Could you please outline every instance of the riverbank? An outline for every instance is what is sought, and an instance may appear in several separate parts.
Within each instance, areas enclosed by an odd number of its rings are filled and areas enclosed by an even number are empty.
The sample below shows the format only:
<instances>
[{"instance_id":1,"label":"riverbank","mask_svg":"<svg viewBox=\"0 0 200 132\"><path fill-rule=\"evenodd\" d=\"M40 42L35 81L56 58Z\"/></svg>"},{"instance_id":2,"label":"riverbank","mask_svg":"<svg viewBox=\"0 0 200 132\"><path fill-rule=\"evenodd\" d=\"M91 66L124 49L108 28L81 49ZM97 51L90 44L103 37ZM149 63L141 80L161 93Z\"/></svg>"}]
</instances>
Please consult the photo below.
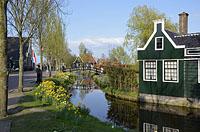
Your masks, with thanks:
<instances>
[{"instance_id":1,"label":"riverbank","mask_svg":"<svg viewBox=\"0 0 200 132\"><path fill-rule=\"evenodd\" d=\"M27 131L31 132L31 131L35 132L54 131L58 132L59 131L75 131L79 132L86 131L96 132L101 131L114 132L123 131L123 129L119 128L115 128L110 124L102 122L95 118L91 116L87 113L87 110L81 110L81 116L77 115L73 112L68 111L66 110L60 111L56 110L55 106L42 103L42 102L35 99L31 92L27 92L20 100L20 102L17 109L19 110L18 112L14 113L4 120L12 120L11 131L18 132L27 132Z\"/></svg>"},{"instance_id":2,"label":"riverbank","mask_svg":"<svg viewBox=\"0 0 200 132\"><path fill-rule=\"evenodd\" d=\"M123 100L131 101L134 102L138 102L139 101L138 98L138 92L126 91L122 91L117 89L113 89L106 87L108 88L101 88L102 91L105 92L106 95L111 97L116 98Z\"/></svg>"}]
</instances>

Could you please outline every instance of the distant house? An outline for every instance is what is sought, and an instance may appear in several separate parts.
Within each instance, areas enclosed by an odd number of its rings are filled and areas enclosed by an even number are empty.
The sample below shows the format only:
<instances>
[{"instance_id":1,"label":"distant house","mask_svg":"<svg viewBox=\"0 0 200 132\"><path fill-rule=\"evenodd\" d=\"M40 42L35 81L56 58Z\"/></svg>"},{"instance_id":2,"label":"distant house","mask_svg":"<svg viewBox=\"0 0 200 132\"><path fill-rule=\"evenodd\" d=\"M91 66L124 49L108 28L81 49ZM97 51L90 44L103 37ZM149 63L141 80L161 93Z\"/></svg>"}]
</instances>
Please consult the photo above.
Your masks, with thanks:
<instances>
[{"instance_id":1,"label":"distant house","mask_svg":"<svg viewBox=\"0 0 200 132\"><path fill-rule=\"evenodd\" d=\"M139 94L140 100L145 102L160 103L165 104L187 106L196 107L200 107L200 45L200 33L187 33L188 14L184 12L178 15L180 19L179 34L175 33L165 29L165 20L158 20L154 21L154 30L147 42L142 48L138 48L139 72Z\"/></svg>"},{"instance_id":2,"label":"distant house","mask_svg":"<svg viewBox=\"0 0 200 132\"><path fill-rule=\"evenodd\" d=\"M94 58L91 54L85 53L87 54L81 55L83 56L78 56L73 63L72 67L75 68L92 68L95 64L96 66L96 62Z\"/></svg>"},{"instance_id":3,"label":"distant house","mask_svg":"<svg viewBox=\"0 0 200 132\"><path fill-rule=\"evenodd\" d=\"M19 67L19 38L17 37L8 37L7 40L7 53L8 63L8 67L13 70L17 70ZM24 44L23 48L24 66L24 70L33 70L34 62L33 64L32 55L32 50L31 45L28 44L30 43L25 43L27 44Z\"/></svg>"},{"instance_id":4,"label":"distant house","mask_svg":"<svg viewBox=\"0 0 200 132\"><path fill-rule=\"evenodd\" d=\"M81 56L81 57L84 63L84 67L89 68L93 67L96 63L96 61L92 55L87 53Z\"/></svg>"},{"instance_id":5,"label":"distant house","mask_svg":"<svg viewBox=\"0 0 200 132\"><path fill-rule=\"evenodd\" d=\"M80 56L76 57L76 58L73 63L72 66L72 68L78 68L82 67L83 63L83 61L81 57Z\"/></svg>"}]
</instances>

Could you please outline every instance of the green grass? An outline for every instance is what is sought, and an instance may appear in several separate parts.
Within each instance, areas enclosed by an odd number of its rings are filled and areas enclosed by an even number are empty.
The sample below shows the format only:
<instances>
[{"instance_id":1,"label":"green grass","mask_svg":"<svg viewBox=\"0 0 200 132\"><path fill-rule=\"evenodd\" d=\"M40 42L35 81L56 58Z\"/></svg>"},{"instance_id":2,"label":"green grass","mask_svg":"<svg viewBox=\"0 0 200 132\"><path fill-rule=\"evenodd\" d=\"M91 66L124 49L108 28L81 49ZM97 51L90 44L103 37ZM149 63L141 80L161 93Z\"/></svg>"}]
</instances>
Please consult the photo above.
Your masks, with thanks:
<instances>
[{"instance_id":1,"label":"green grass","mask_svg":"<svg viewBox=\"0 0 200 132\"><path fill-rule=\"evenodd\" d=\"M11 132L103 132L119 132L124 130L120 128L112 128L112 126L113 125L102 122L95 118L87 114L82 112L81 117L77 116L72 112L66 111L58 112L54 106L49 106L45 104L43 104L39 101L36 101L32 95L28 94L22 98L20 105L23 109L21 112L10 116L8 119L13 121L12 122Z\"/></svg>"},{"instance_id":2,"label":"green grass","mask_svg":"<svg viewBox=\"0 0 200 132\"><path fill-rule=\"evenodd\" d=\"M107 87L107 88L102 89L103 91L109 95L114 96L114 97L126 100L133 101L138 101L138 93L136 90L135 92L131 91L124 91L117 89L115 89Z\"/></svg>"}]
</instances>

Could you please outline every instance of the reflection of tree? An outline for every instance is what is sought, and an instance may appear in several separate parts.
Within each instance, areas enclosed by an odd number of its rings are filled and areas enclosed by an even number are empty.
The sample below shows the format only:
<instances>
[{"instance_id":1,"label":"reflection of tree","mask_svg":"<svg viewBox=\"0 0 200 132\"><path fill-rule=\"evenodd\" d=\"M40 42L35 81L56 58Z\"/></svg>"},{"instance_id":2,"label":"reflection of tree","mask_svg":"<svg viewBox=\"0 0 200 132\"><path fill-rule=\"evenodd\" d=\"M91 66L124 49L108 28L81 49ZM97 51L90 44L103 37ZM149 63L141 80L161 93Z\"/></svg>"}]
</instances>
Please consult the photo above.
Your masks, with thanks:
<instances>
[{"instance_id":1,"label":"reflection of tree","mask_svg":"<svg viewBox=\"0 0 200 132\"><path fill-rule=\"evenodd\" d=\"M106 95L106 99L110 102L109 109L107 115L107 119L117 124L118 125L122 125L128 128L133 129L139 127L137 126L138 122L138 105L136 103L125 101L120 100L116 99L113 99L107 96Z\"/></svg>"},{"instance_id":2,"label":"reflection of tree","mask_svg":"<svg viewBox=\"0 0 200 132\"><path fill-rule=\"evenodd\" d=\"M74 89L70 91L73 96L76 96L77 94L77 90Z\"/></svg>"}]
</instances>

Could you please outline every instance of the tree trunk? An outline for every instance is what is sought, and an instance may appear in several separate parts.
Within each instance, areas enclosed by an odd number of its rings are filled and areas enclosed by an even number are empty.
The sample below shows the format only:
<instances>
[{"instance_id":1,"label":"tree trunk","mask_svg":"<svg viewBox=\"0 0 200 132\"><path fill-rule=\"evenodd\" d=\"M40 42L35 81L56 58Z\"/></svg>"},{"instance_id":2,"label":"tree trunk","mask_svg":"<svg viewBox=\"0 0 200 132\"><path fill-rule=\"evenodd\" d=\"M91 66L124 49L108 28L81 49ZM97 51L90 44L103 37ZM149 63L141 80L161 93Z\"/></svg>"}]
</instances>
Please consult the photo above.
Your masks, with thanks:
<instances>
[{"instance_id":1,"label":"tree trunk","mask_svg":"<svg viewBox=\"0 0 200 132\"><path fill-rule=\"evenodd\" d=\"M49 77L51 77L51 64L50 60L48 64L49 66Z\"/></svg>"},{"instance_id":2,"label":"tree trunk","mask_svg":"<svg viewBox=\"0 0 200 132\"><path fill-rule=\"evenodd\" d=\"M43 72L43 49L41 39L41 34L39 38L40 52L40 68ZM40 73L43 74L43 73L44 72ZM41 77L43 76L42 74Z\"/></svg>"},{"instance_id":3,"label":"tree trunk","mask_svg":"<svg viewBox=\"0 0 200 132\"><path fill-rule=\"evenodd\" d=\"M1 1L0 4L0 118L3 117L5 117L7 113L7 54L6 49L7 51L7 46L6 42L7 38L6 15L6 9L7 5L5 1Z\"/></svg>"},{"instance_id":4,"label":"tree trunk","mask_svg":"<svg viewBox=\"0 0 200 132\"><path fill-rule=\"evenodd\" d=\"M41 42L41 36L39 39L39 46L40 44L39 48L40 46L39 52L40 50L40 67L42 71L43 69L43 48Z\"/></svg>"},{"instance_id":5,"label":"tree trunk","mask_svg":"<svg viewBox=\"0 0 200 132\"><path fill-rule=\"evenodd\" d=\"M18 88L18 92L23 92L23 40L22 35L23 34L19 35L19 79Z\"/></svg>"}]
</instances>

